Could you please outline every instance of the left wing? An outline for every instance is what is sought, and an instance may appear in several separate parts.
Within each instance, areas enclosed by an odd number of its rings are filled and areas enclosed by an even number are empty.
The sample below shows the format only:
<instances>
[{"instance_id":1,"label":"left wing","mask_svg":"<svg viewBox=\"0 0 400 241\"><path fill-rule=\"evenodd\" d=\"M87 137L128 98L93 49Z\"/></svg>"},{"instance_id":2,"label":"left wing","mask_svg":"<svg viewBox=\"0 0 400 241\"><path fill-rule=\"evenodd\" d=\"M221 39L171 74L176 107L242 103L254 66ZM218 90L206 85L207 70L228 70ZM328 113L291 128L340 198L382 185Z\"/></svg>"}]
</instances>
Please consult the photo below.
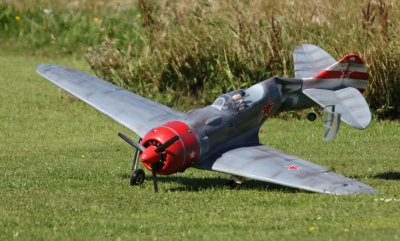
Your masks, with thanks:
<instances>
[{"instance_id":1,"label":"left wing","mask_svg":"<svg viewBox=\"0 0 400 241\"><path fill-rule=\"evenodd\" d=\"M94 108L106 115L133 131L137 134L142 137L152 129L165 123L177 119L183 115L182 113L133 93L93 76L83 72L63 66L47 64L40 64L36 67L36 71L43 77L90 105Z\"/></svg>"},{"instance_id":2,"label":"left wing","mask_svg":"<svg viewBox=\"0 0 400 241\"><path fill-rule=\"evenodd\" d=\"M291 155L279 151L270 147L263 145L257 145L259 146L243 147L224 152L221 157L217 158L211 167L212 170L250 178L282 185L297 188L315 192L337 194L355 194L359 193L374 194L379 193L374 189L367 185L330 171L325 168Z\"/></svg>"}]
</instances>

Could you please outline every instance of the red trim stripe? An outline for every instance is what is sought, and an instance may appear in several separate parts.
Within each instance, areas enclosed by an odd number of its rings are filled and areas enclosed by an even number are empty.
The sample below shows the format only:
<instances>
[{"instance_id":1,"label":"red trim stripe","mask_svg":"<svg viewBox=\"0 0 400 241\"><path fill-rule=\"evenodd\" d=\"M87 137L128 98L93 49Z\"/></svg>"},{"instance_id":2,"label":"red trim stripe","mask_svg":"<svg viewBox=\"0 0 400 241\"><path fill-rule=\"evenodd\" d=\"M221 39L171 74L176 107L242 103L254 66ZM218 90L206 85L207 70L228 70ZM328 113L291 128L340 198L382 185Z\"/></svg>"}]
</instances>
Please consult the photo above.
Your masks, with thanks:
<instances>
[{"instance_id":1,"label":"red trim stripe","mask_svg":"<svg viewBox=\"0 0 400 241\"><path fill-rule=\"evenodd\" d=\"M368 80L368 73L364 72L352 72L348 70L342 71L333 71L325 70L320 73L314 76L313 77L313 78L330 79L335 79L343 77L347 77L353 79Z\"/></svg>"}]
</instances>

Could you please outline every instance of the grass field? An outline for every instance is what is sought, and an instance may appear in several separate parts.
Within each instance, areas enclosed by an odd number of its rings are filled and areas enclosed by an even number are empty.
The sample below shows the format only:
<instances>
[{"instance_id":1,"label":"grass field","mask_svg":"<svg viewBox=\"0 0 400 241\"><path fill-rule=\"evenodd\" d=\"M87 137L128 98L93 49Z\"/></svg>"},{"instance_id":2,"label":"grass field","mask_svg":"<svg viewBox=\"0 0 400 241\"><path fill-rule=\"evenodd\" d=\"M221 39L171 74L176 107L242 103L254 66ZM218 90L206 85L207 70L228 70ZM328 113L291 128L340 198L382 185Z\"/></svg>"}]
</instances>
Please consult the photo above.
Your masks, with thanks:
<instances>
[{"instance_id":1,"label":"grass field","mask_svg":"<svg viewBox=\"0 0 400 241\"><path fill-rule=\"evenodd\" d=\"M217 240L396 240L400 238L399 212L400 208L400 124L396 122L373 122L366 131L358 131L343 125L340 133L331 143L322 142L322 124L320 119L313 123L302 120L268 120L263 127L261 137L263 143L327 167L371 186L380 191L379 195L335 196L310 193L250 180L237 190L231 190L222 186L229 176L212 172L190 169L184 173L159 178L160 193L154 194L149 171L144 186L129 187L129 183L132 149L116 135L118 131L131 132L60 90L35 73L35 66L42 62L62 64L90 72L88 65L82 60L15 55L2 51L0 55L0 225L0 240Z\"/></svg>"}]
</instances>

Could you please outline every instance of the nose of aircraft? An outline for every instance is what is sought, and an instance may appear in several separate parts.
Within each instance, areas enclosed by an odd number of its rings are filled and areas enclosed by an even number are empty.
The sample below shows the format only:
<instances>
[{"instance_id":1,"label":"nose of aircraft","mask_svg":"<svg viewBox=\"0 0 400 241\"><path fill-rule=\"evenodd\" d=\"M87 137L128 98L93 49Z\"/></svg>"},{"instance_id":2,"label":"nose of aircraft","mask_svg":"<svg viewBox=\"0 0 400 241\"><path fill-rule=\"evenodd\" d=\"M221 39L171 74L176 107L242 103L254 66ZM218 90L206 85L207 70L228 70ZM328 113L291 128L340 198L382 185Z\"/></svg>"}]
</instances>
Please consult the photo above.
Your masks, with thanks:
<instances>
[{"instance_id":1,"label":"nose of aircraft","mask_svg":"<svg viewBox=\"0 0 400 241\"><path fill-rule=\"evenodd\" d=\"M155 163L159 162L161 157L159 153L157 152L156 151L157 148L154 146L149 146L144 150L140 156L141 160L145 163L149 165L151 165Z\"/></svg>"}]
</instances>

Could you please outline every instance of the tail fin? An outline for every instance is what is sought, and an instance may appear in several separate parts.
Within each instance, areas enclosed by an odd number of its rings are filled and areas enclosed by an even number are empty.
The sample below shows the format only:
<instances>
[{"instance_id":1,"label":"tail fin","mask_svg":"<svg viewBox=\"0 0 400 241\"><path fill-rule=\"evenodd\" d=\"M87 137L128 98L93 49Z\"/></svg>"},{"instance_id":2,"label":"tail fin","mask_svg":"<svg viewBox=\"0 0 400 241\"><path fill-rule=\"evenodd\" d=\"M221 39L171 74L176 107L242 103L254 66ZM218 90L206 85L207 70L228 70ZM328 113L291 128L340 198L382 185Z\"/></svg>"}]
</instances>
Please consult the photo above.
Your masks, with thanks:
<instances>
[{"instance_id":1,"label":"tail fin","mask_svg":"<svg viewBox=\"0 0 400 241\"><path fill-rule=\"evenodd\" d=\"M367 103L362 94L366 88L368 81L368 75L367 70L363 62L359 56L354 54L347 55L338 62L332 63L331 56L318 47L311 45L303 45L296 49L294 54L297 55L297 63L295 57L295 71L297 69L300 76L306 76L313 73L312 77L300 77L303 81L302 92L312 100L324 108L332 106L331 116L336 116L349 125L359 129L364 129L370 124L371 118L371 114ZM338 125L335 130L328 139L332 139L336 134L338 130ZM324 64L318 63L320 59ZM325 66L322 71L320 66ZM329 66L325 65L330 62ZM307 63L309 67L305 66Z\"/></svg>"},{"instance_id":2,"label":"tail fin","mask_svg":"<svg viewBox=\"0 0 400 241\"><path fill-rule=\"evenodd\" d=\"M320 86L321 84L326 83L326 89L336 89L340 88L353 87L357 89L362 93L365 91L368 81L368 75L367 70L363 62L359 56L354 54L347 55L339 61L314 76L308 82L319 83L318 86L324 88L324 86ZM313 88L318 88L317 86ZM310 88L310 86L307 87Z\"/></svg>"},{"instance_id":3,"label":"tail fin","mask_svg":"<svg viewBox=\"0 0 400 241\"><path fill-rule=\"evenodd\" d=\"M293 53L294 64L295 76L297 78L308 78L313 76L319 73L327 68L332 65L335 64L336 60L324 50L314 45L308 44L303 44L303 45L296 47Z\"/></svg>"}]
</instances>

